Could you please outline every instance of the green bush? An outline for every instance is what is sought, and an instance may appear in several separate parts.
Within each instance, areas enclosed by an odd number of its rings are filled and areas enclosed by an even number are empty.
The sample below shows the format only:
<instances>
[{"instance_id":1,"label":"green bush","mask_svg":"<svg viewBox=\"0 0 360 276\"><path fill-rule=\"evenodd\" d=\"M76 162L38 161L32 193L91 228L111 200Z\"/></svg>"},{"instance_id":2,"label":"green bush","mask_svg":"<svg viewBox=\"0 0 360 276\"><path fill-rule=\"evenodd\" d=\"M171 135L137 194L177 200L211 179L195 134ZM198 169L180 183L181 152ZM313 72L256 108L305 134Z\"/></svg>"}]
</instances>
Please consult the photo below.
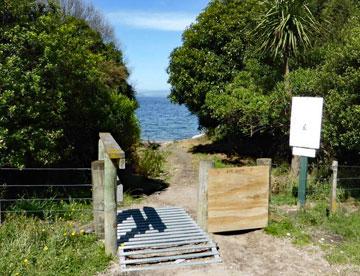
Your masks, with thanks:
<instances>
[{"instance_id":1,"label":"green bush","mask_svg":"<svg viewBox=\"0 0 360 276\"><path fill-rule=\"evenodd\" d=\"M139 159L137 169L138 173L143 176L147 178L157 178L163 175L165 171L166 153L161 151L153 144L150 143L148 146L146 146L140 150L139 151Z\"/></svg>"},{"instance_id":2,"label":"green bush","mask_svg":"<svg viewBox=\"0 0 360 276\"><path fill-rule=\"evenodd\" d=\"M127 82L128 72L123 61L122 52L112 43L105 43L99 33L90 28L85 21L62 14L61 10L54 5L46 5L34 0L0 1L0 4L0 86L0 166L89 166L91 160L96 159L98 134L101 131L110 131L124 150L131 153L133 145L137 142L139 135L138 123L134 113L137 105L132 88Z\"/></svg>"},{"instance_id":3,"label":"green bush","mask_svg":"<svg viewBox=\"0 0 360 276\"><path fill-rule=\"evenodd\" d=\"M233 148L243 155L248 154L248 149L252 149L251 156L260 155L288 158L290 154L288 143L291 102L291 96L314 96L323 97L325 101L323 120L322 143L319 157L327 162L331 159L359 161L360 121L359 81L360 33L360 14L359 1L347 0L306 1L319 24L319 32L313 39L313 47L291 57L289 62L290 74L283 76L283 55L274 59L269 57L269 53L259 53L260 44L258 36L254 36L251 31L258 25L257 18L266 13L268 6L282 1L262 1L244 0L224 1L216 0L210 2L194 23L183 34L183 44L171 53L169 68L169 82L172 86L170 97L174 102L185 105L199 117L200 125L208 129L213 138L234 144ZM304 1L297 1L302 5Z\"/></svg>"}]
</instances>

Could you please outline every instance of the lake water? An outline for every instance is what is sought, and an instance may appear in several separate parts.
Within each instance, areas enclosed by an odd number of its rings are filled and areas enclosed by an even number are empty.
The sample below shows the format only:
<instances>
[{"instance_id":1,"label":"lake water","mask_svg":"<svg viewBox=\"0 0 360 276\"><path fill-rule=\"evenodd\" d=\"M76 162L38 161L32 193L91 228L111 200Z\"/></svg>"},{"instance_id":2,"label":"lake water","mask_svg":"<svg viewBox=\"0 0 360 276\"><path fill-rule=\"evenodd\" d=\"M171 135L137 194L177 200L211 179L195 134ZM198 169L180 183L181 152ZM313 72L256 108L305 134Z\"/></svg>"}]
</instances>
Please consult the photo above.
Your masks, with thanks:
<instances>
[{"instance_id":1,"label":"lake water","mask_svg":"<svg viewBox=\"0 0 360 276\"><path fill-rule=\"evenodd\" d=\"M136 112L141 125L141 140L160 141L164 141L177 140L189 138L200 133L198 130L198 121L196 116L190 114L186 107L173 104L165 97L157 96L159 97L153 97L139 96L137 98L140 106Z\"/></svg>"}]
</instances>

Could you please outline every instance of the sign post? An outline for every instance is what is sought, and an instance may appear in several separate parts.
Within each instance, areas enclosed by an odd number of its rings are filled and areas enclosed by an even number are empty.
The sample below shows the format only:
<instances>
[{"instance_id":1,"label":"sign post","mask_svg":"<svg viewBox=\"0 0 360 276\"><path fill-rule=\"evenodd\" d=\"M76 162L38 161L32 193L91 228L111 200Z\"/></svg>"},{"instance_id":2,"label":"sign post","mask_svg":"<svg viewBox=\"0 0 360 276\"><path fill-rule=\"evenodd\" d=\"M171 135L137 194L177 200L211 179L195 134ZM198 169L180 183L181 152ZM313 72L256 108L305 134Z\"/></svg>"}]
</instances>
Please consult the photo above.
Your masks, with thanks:
<instances>
[{"instance_id":1,"label":"sign post","mask_svg":"<svg viewBox=\"0 0 360 276\"><path fill-rule=\"evenodd\" d=\"M321 128L323 104L323 98L317 97L293 97L292 100L291 121L290 132L290 146L293 147L293 155L300 156L300 170L298 192L298 202L301 208L305 206L306 198L307 175L308 161L308 157L314 158L316 154L316 149L319 149L320 145Z\"/></svg>"},{"instance_id":2,"label":"sign post","mask_svg":"<svg viewBox=\"0 0 360 276\"><path fill-rule=\"evenodd\" d=\"M299 177L298 196L298 201L301 207L305 207L306 197L307 177L308 159L308 157L306 156L301 156L300 159L300 172Z\"/></svg>"}]
</instances>

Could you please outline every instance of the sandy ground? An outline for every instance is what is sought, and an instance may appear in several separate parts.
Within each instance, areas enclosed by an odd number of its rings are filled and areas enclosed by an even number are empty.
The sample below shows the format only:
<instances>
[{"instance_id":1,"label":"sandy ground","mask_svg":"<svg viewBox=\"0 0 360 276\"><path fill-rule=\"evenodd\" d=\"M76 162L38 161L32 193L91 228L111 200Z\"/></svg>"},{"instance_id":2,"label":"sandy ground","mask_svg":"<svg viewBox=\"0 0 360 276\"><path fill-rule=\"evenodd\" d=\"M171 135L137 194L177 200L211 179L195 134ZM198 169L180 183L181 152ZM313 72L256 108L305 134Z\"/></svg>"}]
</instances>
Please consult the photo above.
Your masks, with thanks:
<instances>
[{"instance_id":1,"label":"sandy ground","mask_svg":"<svg viewBox=\"0 0 360 276\"><path fill-rule=\"evenodd\" d=\"M219 275L223 276L230 275L360 275L360 271L356 268L349 266L337 266L331 265L326 261L320 248L315 246L299 247L294 246L290 240L277 238L266 234L261 230L246 233L219 235L211 235L212 239L217 243L223 263L204 266L194 266L186 268L171 269L159 271L142 272L121 274L118 263L114 263L103 275L207 275ZM168 189L160 193L148 197L138 205L132 207L138 207L149 206L153 207L166 206L177 206L182 207L188 211L195 220L196 216L196 198L198 171L198 160L189 152L189 148L197 142L195 140L173 143L169 143L162 146L164 150L169 151L168 161L169 181L170 185Z\"/></svg>"}]
</instances>

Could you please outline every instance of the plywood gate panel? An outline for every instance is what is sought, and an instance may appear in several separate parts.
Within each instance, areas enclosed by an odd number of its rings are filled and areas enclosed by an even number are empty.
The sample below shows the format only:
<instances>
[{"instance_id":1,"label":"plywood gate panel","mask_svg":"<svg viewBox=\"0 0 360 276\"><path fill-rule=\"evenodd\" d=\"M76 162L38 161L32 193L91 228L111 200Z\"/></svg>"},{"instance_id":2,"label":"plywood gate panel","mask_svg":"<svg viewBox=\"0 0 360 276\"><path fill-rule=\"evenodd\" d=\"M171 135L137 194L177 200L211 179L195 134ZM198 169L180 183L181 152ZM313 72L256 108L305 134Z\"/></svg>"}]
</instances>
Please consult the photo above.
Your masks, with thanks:
<instances>
[{"instance_id":1,"label":"plywood gate panel","mask_svg":"<svg viewBox=\"0 0 360 276\"><path fill-rule=\"evenodd\" d=\"M238 230L262 228L267 226L268 222L270 171L268 166L256 166L252 167L227 168L221 169L210 169L208 177L208 232L214 232L233 231Z\"/></svg>"}]
</instances>

